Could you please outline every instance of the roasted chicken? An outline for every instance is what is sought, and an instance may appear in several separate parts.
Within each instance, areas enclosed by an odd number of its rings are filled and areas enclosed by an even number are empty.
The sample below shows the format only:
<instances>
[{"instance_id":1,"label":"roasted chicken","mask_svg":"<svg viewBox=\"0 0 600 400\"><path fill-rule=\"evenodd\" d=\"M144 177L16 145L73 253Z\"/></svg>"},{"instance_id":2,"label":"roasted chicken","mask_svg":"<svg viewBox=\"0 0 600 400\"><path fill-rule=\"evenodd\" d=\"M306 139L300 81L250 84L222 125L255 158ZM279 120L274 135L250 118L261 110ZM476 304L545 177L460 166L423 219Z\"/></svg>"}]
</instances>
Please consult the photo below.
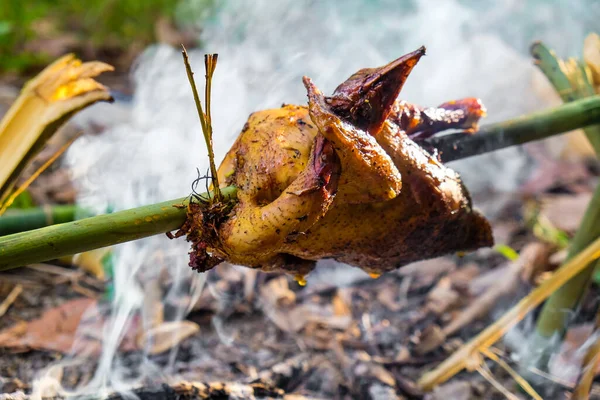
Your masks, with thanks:
<instances>
[{"instance_id":1,"label":"roasted chicken","mask_svg":"<svg viewBox=\"0 0 600 400\"><path fill-rule=\"evenodd\" d=\"M422 108L396 99L404 83L425 50L421 48L379 68L360 70L339 86L331 96L324 96L309 78L303 78L308 94L308 106L289 105L253 113L217 171L221 186L237 186L237 204L206 229L206 211L199 207L191 208L188 237L193 243L192 266L203 272L222 260L267 271L282 270L296 274L307 274L319 259L332 258L376 274L398 268L411 262L459 251L472 250L493 244L491 229L485 218L472 208L471 199L458 174L440 163L436 157L419 145L419 140L450 128L473 132L485 111L479 99L470 98L445 103L436 108Z\"/></svg>"}]
</instances>

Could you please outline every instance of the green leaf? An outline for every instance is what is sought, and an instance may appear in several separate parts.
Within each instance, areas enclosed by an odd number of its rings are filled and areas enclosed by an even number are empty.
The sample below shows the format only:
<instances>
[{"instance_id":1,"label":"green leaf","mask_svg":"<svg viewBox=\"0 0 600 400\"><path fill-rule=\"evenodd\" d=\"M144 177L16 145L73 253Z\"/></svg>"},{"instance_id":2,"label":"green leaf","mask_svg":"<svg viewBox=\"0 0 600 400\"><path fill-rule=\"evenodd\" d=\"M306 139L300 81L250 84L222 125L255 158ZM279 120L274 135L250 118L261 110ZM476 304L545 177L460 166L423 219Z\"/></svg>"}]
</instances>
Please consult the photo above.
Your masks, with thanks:
<instances>
[{"instance_id":1,"label":"green leaf","mask_svg":"<svg viewBox=\"0 0 600 400\"><path fill-rule=\"evenodd\" d=\"M502 255L507 259L511 261L516 261L519 257L519 255L514 249L507 245L503 244L499 244L494 247L494 250L501 254Z\"/></svg>"},{"instance_id":2,"label":"green leaf","mask_svg":"<svg viewBox=\"0 0 600 400\"><path fill-rule=\"evenodd\" d=\"M4 36L7 35L13 31L13 24L9 21L0 21L0 36Z\"/></svg>"}]
</instances>

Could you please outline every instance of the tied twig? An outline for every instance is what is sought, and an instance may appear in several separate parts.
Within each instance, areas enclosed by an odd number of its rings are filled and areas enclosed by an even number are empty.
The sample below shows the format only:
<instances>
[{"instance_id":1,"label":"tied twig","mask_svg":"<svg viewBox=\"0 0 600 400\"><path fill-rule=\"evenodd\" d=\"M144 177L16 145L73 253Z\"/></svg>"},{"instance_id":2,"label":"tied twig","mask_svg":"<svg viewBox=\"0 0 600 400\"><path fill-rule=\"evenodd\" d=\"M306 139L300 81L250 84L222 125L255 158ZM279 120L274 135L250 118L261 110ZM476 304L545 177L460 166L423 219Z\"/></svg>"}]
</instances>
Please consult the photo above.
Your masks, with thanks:
<instances>
[{"instance_id":1,"label":"tied twig","mask_svg":"<svg viewBox=\"0 0 600 400\"><path fill-rule=\"evenodd\" d=\"M214 189L214 199L219 202L223 199L219 184L213 148L211 115L210 110L210 101L212 77L217 63L218 54L205 54L206 80L205 98L206 106L206 114L204 113L196 86L193 72L189 60L188 53L182 44L182 54L186 71L192 90L203 133L208 151L211 174L212 185Z\"/></svg>"}]
</instances>

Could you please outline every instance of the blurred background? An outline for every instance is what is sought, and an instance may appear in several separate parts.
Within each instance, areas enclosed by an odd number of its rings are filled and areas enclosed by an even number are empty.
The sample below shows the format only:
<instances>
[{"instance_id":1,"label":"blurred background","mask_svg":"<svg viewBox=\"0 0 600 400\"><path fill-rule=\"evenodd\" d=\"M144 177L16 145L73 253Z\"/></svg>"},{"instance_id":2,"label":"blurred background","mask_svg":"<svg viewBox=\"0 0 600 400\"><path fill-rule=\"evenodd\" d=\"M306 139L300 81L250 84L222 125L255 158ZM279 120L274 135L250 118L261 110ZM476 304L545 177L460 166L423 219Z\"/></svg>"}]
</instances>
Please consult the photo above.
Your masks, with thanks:
<instances>
[{"instance_id":1,"label":"blurred background","mask_svg":"<svg viewBox=\"0 0 600 400\"><path fill-rule=\"evenodd\" d=\"M561 103L556 94L533 64L528 50L533 40L541 40L562 56L581 56L583 38L600 28L600 3L595 1L346 0L220 0L63 0L3 0L0 4L0 113L7 109L25 81L61 55L72 52L84 60L102 60L117 68L98 79L111 88L116 103L95 105L75 116L50 148L75 131L85 132L62 159L30 188L31 205L74 204L98 214L186 196L199 171L207 171L208 160L179 48L185 43L197 76L203 76L203 53L220 53L214 80L212 107L216 157L219 161L236 138L251 112L287 103L306 104L302 76L309 75L324 92L329 92L357 69L382 65L424 44L428 48L399 97L426 107L472 95L481 98L489 113L484 123L500 121ZM120 245L106 251L92 300L78 315L70 350L24 353L1 350L0 377L17 378L33 393L106 393L165 382L174 384L183 380L250 382L265 380L286 391L327 397L382 398L421 396L411 383L457 345L450 340L431 349L417 347L426 341L428 326L441 325L453 309L466 306L452 296L466 293L469 280L494 270L504 259L489 249L463 258L453 256L418 264L373 280L358 270L329 261L322 262L303 289L288 277L267 275L227 264L202 276L187 268L188 245L183 239L171 241L162 236ZM453 163L473 195L476 206L494 221L497 242L521 249L530 233L523 226L522 199L594 181L583 152L572 152L565 137ZM15 314L42 305L57 307L81 295L72 293L72 279L58 285L36 286L37 294L11 309L0 325L6 327L23 316ZM463 331L456 340L467 338L516 300L514 292L499 302L489 316ZM465 391L479 398L492 398L482 377L468 378ZM453 294L432 300L430 293L447 274L454 274ZM151 341L139 332L158 331ZM42 308L22 315L39 318ZM289 367L290 373L280 372L281 365ZM20 278L6 274L6 282Z\"/></svg>"}]
</instances>

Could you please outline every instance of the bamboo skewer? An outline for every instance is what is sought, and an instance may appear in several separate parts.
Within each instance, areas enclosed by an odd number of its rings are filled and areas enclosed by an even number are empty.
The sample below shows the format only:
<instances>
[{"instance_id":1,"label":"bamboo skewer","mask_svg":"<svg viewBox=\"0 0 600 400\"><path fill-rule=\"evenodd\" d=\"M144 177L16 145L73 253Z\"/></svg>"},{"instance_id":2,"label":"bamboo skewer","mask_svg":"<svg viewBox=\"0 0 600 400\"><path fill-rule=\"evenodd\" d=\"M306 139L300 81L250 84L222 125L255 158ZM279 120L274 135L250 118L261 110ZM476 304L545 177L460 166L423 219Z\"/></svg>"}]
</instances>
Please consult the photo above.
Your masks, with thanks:
<instances>
[{"instance_id":1,"label":"bamboo skewer","mask_svg":"<svg viewBox=\"0 0 600 400\"><path fill-rule=\"evenodd\" d=\"M175 230L181 226L185 219L186 209L173 207L175 205L187 205L187 197L166 202L84 219L21 233L0 237L0 271L18 267L31 263L42 262L59 257L138 239ZM488 140L503 146L520 144L558 134L566 131L600 122L600 96L595 96L557 107L551 110L535 113L482 128L482 141ZM237 188L229 187L222 190L225 201L235 198ZM463 151L451 160L456 160L473 155L473 151ZM497 146L483 146L478 153L496 150ZM472 140L476 135L469 137L461 134L462 138ZM0 232L5 222L0 216ZM544 129L534 129L539 125ZM447 138L445 143L450 143Z\"/></svg>"}]
</instances>

